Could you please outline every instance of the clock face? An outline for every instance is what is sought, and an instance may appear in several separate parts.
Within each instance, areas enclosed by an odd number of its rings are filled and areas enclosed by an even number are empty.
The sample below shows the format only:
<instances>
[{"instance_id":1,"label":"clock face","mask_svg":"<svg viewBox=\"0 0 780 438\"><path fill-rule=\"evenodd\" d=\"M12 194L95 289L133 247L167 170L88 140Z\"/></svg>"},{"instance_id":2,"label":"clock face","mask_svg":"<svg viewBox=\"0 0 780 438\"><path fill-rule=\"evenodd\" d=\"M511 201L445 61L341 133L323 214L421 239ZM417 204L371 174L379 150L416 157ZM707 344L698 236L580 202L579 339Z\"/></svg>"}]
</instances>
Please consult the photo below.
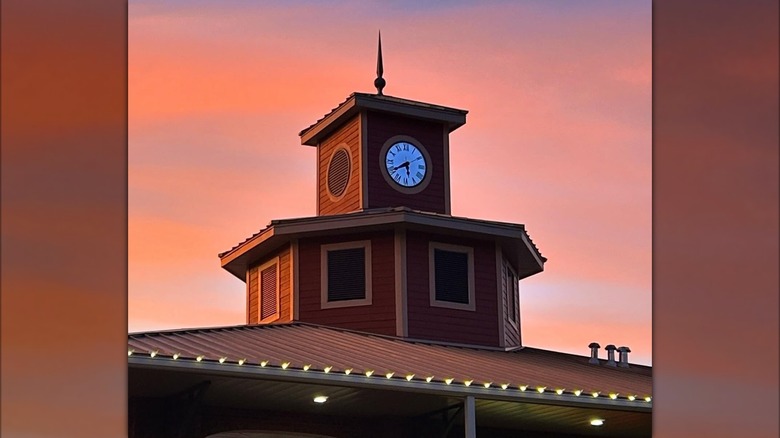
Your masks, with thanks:
<instances>
[{"instance_id":1,"label":"clock face","mask_svg":"<svg viewBox=\"0 0 780 438\"><path fill-rule=\"evenodd\" d=\"M384 161L386 170L393 182L403 187L411 188L419 185L424 180L428 170L428 165L424 154L418 147L411 143L406 141L399 141L392 144L387 150Z\"/></svg>"}]
</instances>

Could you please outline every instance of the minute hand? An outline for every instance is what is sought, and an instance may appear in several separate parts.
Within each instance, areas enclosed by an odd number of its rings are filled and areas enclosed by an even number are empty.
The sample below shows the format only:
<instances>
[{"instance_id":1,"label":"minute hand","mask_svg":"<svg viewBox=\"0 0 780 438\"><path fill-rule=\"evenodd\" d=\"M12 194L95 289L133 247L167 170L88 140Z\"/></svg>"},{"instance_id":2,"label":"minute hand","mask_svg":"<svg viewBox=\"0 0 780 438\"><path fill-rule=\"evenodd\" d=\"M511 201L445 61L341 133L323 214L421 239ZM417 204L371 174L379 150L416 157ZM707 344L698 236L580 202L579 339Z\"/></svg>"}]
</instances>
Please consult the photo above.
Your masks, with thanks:
<instances>
[{"instance_id":1,"label":"minute hand","mask_svg":"<svg viewBox=\"0 0 780 438\"><path fill-rule=\"evenodd\" d=\"M403 167L406 167L407 169L408 170L410 163L411 162L407 161L402 164L395 167L391 170L393 171L397 170Z\"/></svg>"}]
</instances>

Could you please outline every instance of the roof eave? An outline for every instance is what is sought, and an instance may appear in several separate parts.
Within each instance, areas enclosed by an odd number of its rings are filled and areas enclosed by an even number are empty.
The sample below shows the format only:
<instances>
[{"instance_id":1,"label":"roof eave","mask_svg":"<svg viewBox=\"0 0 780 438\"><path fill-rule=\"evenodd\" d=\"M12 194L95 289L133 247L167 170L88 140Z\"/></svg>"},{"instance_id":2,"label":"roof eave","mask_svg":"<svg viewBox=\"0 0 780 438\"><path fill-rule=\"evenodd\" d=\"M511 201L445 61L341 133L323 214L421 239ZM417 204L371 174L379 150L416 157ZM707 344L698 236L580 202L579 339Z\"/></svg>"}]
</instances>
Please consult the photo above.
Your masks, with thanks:
<instances>
[{"instance_id":1,"label":"roof eave","mask_svg":"<svg viewBox=\"0 0 780 438\"><path fill-rule=\"evenodd\" d=\"M400 114L415 118L440 122L446 124L449 133L465 124L465 118L467 111L451 108L431 105L426 107L412 105L407 103L378 98L374 95L359 93L352 93L347 100L313 125L300 132L301 145L317 146L322 139L353 116L364 110L370 110L395 114Z\"/></svg>"},{"instance_id":2,"label":"roof eave","mask_svg":"<svg viewBox=\"0 0 780 438\"><path fill-rule=\"evenodd\" d=\"M166 369L187 372L197 372L217 375L281 381L310 383L348 387L391 390L443 395L456 397L473 396L486 400L509 401L589 408L607 408L617 410L651 413L653 403L637 399L633 401L603 397L597 398L564 394L552 396L548 393L542 394L535 391L523 391L512 389L501 389L497 387L486 388L481 386L452 385L440 382L408 381L404 379L392 379L381 376L370 377L360 374L327 373L289 368L259 366L229 362L184 360L157 356L153 357L135 355L128 357L128 366L142 368Z\"/></svg>"},{"instance_id":3,"label":"roof eave","mask_svg":"<svg viewBox=\"0 0 780 438\"><path fill-rule=\"evenodd\" d=\"M221 266L243 281L248 265L270 251L280 247L294 238L332 233L343 234L350 231L363 231L401 226L424 231L437 230L459 234L467 233L491 237L518 249L518 257L515 264L526 267L518 273L522 279L543 271L545 259L540 255L528 238L523 226L518 224L488 223L461 218L446 217L419 213L405 209L394 209L390 211L313 217L272 221L265 230L220 256Z\"/></svg>"}]
</instances>

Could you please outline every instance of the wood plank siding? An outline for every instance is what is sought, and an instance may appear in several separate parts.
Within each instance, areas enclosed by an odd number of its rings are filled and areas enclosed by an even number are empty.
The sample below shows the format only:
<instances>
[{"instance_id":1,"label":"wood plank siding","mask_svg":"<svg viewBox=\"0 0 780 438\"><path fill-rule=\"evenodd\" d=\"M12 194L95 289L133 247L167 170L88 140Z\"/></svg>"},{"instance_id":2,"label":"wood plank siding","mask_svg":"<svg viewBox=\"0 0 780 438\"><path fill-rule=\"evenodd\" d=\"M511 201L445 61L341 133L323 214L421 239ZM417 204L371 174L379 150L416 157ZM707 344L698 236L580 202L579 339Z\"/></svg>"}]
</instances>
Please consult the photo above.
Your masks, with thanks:
<instances>
[{"instance_id":1,"label":"wood plank siding","mask_svg":"<svg viewBox=\"0 0 780 438\"><path fill-rule=\"evenodd\" d=\"M379 233L361 234L312 239L300 239L299 244L299 320L308 322L391 335L396 335L395 308L394 232L388 231ZM360 241L370 239L371 247L372 303L369 305L321 309L321 245L346 242Z\"/></svg>"},{"instance_id":2,"label":"wood plank siding","mask_svg":"<svg viewBox=\"0 0 780 438\"><path fill-rule=\"evenodd\" d=\"M279 258L279 276L278 280L280 297L279 318L272 322L288 322L292 320L292 294L291 271L291 250L289 244L272 253L260 260L249 268L247 288L248 300L247 324L255 324L260 322L259 311L260 304L259 277L258 268L267 262L277 257Z\"/></svg>"},{"instance_id":3,"label":"wood plank siding","mask_svg":"<svg viewBox=\"0 0 780 438\"><path fill-rule=\"evenodd\" d=\"M496 254L495 243L491 241L480 241L449 236L441 236L409 231L407 235L407 303L408 335L412 338L436 340L440 341L495 346L499 346L498 306L496 268ZM475 294L476 307L474 311L430 306L429 259L429 242L438 242L472 247L474 256Z\"/></svg>"},{"instance_id":4,"label":"wood plank siding","mask_svg":"<svg viewBox=\"0 0 780 438\"><path fill-rule=\"evenodd\" d=\"M360 116L356 115L331 135L322 141L317 149L318 153L318 215L329 215L356 211L361 208L361 186L360 182L361 164ZM331 158L336 151L345 146L349 149L350 155L350 176L344 193L336 199L329 193L327 181L328 169Z\"/></svg>"},{"instance_id":5,"label":"wood plank siding","mask_svg":"<svg viewBox=\"0 0 780 438\"><path fill-rule=\"evenodd\" d=\"M413 119L406 117L368 111L367 116L367 183L369 190L366 208L394 207L405 206L419 210L441 213L446 213L446 169L450 164L446 162L445 145L446 130L443 124ZM392 188L385 180L381 173L379 152L387 140L395 135L407 135L421 142L428 152L432 162L429 166L432 172L430 184L421 192L416 194L404 194Z\"/></svg>"}]
</instances>

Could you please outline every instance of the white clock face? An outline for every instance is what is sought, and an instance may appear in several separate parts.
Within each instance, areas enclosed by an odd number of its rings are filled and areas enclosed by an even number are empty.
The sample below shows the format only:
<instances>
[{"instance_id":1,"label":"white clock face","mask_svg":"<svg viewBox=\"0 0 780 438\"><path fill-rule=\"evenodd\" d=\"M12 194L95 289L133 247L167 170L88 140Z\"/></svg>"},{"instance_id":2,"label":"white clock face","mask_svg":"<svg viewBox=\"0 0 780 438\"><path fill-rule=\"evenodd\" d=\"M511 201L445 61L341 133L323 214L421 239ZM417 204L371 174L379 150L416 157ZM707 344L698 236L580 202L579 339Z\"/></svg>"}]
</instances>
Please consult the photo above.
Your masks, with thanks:
<instances>
[{"instance_id":1,"label":"white clock face","mask_svg":"<svg viewBox=\"0 0 780 438\"><path fill-rule=\"evenodd\" d=\"M395 183L403 187L414 187L420 184L424 179L427 172L428 164L422 152L414 144L404 141L398 141L389 147L385 155L385 164L388 174Z\"/></svg>"}]
</instances>

